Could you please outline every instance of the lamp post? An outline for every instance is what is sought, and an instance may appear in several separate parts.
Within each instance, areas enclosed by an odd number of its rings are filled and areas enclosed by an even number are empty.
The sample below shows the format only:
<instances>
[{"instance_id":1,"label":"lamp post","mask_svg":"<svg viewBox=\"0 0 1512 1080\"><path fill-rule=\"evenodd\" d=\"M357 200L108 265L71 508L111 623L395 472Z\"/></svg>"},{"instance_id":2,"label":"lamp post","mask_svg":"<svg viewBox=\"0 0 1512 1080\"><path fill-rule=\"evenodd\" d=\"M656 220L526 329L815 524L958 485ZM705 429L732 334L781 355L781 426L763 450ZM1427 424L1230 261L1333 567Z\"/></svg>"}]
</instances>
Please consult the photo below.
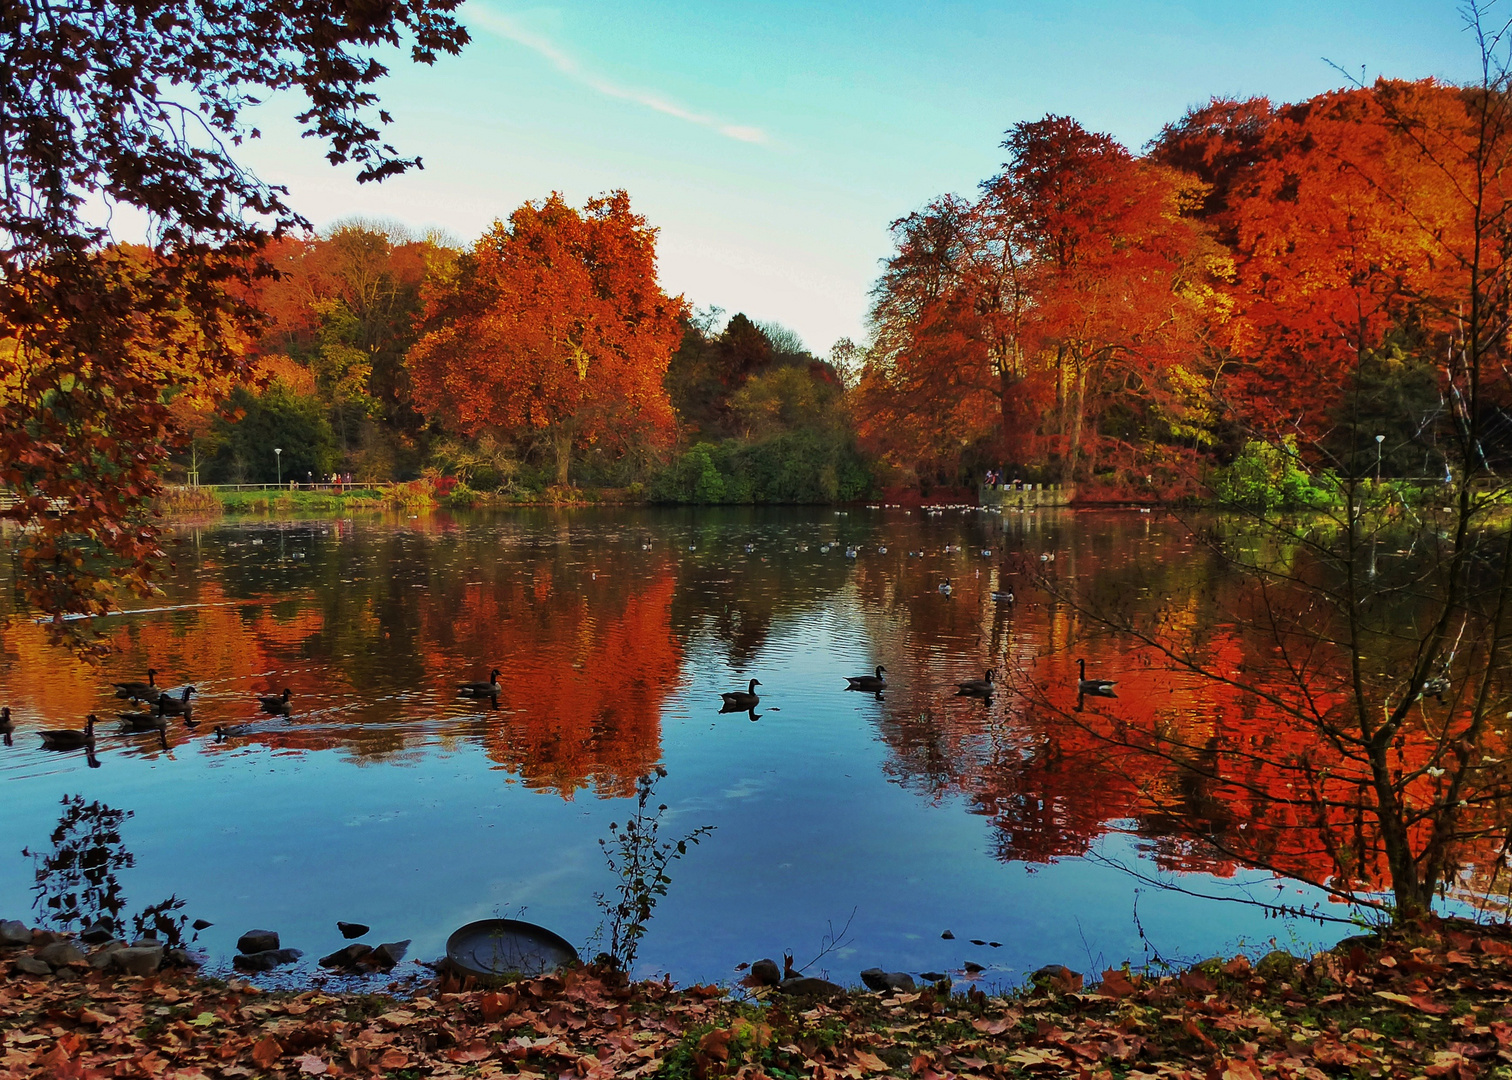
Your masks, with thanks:
<instances>
[{"instance_id":1,"label":"lamp post","mask_svg":"<svg viewBox=\"0 0 1512 1080\"><path fill-rule=\"evenodd\" d=\"M276 462L277 466L278 484L281 488L281 458L282 448L274 448Z\"/></svg>"},{"instance_id":2,"label":"lamp post","mask_svg":"<svg viewBox=\"0 0 1512 1080\"><path fill-rule=\"evenodd\" d=\"M1377 457L1376 480L1377 485L1379 485L1381 477L1382 445L1385 437L1384 434L1376 434L1375 439L1377 446Z\"/></svg>"}]
</instances>

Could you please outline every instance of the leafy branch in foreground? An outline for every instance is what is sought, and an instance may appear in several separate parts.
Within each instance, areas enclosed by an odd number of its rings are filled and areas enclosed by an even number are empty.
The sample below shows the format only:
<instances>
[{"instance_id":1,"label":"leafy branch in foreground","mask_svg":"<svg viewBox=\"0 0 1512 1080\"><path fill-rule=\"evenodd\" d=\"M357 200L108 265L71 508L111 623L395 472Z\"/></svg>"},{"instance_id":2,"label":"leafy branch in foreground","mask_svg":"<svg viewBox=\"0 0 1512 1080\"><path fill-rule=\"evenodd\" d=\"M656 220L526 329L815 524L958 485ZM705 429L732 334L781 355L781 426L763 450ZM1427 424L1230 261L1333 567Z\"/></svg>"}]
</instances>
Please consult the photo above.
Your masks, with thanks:
<instances>
[{"instance_id":1,"label":"leafy branch in foreground","mask_svg":"<svg viewBox=\"0 0 1512 1080\"><path fill-rule=\"evenodd\" d=\"M666 872L671 862L682 859L691 843L695 845L715 830L711 824L698 827L676 841L659 840L660 815L669 808L661 803L652 812L647 809L656 782L667 774L659 765L655 771L637 779L636 811L622 826L611 821L611 838L598 840L610 870L620 878L620 883L610 894L596 893L594 899L605 915L598 934L608 933L607 949L595 959L627 971L633 968L639 945L658 900L667 895L670 878Z\"/></svg>"}]
</instances>

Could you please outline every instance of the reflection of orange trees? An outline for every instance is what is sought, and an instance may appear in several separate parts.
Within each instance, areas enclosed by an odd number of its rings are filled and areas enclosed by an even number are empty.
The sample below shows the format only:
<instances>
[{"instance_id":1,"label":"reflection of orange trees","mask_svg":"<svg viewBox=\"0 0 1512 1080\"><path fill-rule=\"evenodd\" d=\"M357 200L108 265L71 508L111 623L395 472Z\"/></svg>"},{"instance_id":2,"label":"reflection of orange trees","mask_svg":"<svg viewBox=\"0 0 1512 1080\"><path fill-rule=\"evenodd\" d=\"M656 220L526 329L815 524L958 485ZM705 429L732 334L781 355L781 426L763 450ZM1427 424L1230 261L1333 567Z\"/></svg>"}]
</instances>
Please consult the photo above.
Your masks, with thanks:
<instances>
[{"instance_id":1,"label":"reflection of orange trees","mask_svg":"<svg viewBox=\"0 0 1512 1080\"><path fill-rule=\"evenodd\" d=\"M633 795L636 777L649 771L660 758L660 710L679 680L680 648L672 634L670 612L675 580L671 567L662 567L630 591L573 577L560 582L549 565L540 564L531 577L466 590L455 606L444 596L423 615L446 630L424 634L428 642L455 640L468 643L482 669L494 662L501 668L498 718L490 716L484 738L490 757L520 773L531 786L553 789L567 795L590 785L603 795ZM429 661L441 694L451 691L456 672L450 661L437 655Z\"/></svg>"},{"instance_id":2,"label":"reflection of orange trees","mask_svg":"<svg viewBox=\"0 0 1512 1080\"><path fill-rule=\"evenodd\" d=\"M1062 745L1114 757L1136 789L1129 811L1145 835L1163 836L1156 859L1172 869L1224 872L1236 865L1257 866L1313 883L1341 899L1359 900L1394 891L1402 904L1402 859L1431 883L1457 878L1462 867L1495 865L1504 850L1509 792L1505 731L1490 730L1472 739L1481 676L1446 684L1443 701L1433 691L1402 708L1413 645L1388 628L1414 624L1413 600L1354 621L1314 599L1326 568L1302 562L1284 585L1230 575L1178 593L1182 598L1132 615L1105 594L1078 598L1083 616L1072 637L1097 626L1130 634L1145 650L1131 655L1149 663L1119 672L1118 702L1088 701L1080 712L1066 706L1075 679L1068 654L1059 654L1058 695L1027 679L1019 685L1030 700L1056 715ZM1474 629L1464 637L1459 663L1471 672L1487 670L1486 703L1505 700L1498 669L1480 657L1485 646ZM1379 702L1378 711L1360 722L1359 700ZM1388 715L1401 717L1391 729L1381 726Z\"/></svg>"},{"instance_id":3,"label":"reflection of orange trees","mask_svg":"<svg viewBox=\"0 0 1512 1080\"><path fill-rule=\"evenodd\" d=\"M854 576L876 661L890 669L886 706L876 709L878 729L891 751L887 772L934 799L964 797L990 821L998 857L1033 862L1087 853L1109 829L1131 828L1163 870L1227 875L1254 865L1344 892L1378 893L1392 886L1367 759L1341 729L1351 668L1325 641L1343 639L1320 612L1297 618L1284 655L1259 627L1263 596L1204 548L1180 544L1184 531L1145 522L1105 523L1095 537L1060 545L1056 597L1024 584L1027 566L1042 567L1032 535L995 559L863 560ZM1493 867L1506 831L1507 734L1494 729L1472 749L1444 733L1464 730L1469 701L1430 695L1415 704L1389 747L1392 781L1406 809L1408 842L1420 853L1434 844L1434 813L1452 796L1459 800L1452 834L1440 838L1454 867ZM1114 655L1091 613L1137 615L1214 678L1203 678L1151 649ZM1374 637L1360 653L1368 690L1394 701L1407 667L1393 638ZM953 698L953 683L990 665L1014 681L991 706ZM1090 675L1117 679L1118 699L1076 698L1076 660L1086 656ZM933 582L953 565L956 589L948 601L933 593ZM1139 545L1153 534L1155 551L1183 551L1182 558L1146 559ZM1015 586L1018 602L1009 608L990 595L1005 582ZM1403 605L1382 616L1389 625L1412 624L1413 612ZM1293 553L1277 550L1293 573L1314 573ZM1457 666L1478 670L1468 633ZM1459 796L1451 795L1450 780L1461 763L1468 763ZM1287 659L1305 671L1305 694L1287 667ZM1315 644L1305 655L1299 647L1304 634ZM1269 600L1278 612L1285 606L1273 591Z\"/></svg>"}]
</instances>

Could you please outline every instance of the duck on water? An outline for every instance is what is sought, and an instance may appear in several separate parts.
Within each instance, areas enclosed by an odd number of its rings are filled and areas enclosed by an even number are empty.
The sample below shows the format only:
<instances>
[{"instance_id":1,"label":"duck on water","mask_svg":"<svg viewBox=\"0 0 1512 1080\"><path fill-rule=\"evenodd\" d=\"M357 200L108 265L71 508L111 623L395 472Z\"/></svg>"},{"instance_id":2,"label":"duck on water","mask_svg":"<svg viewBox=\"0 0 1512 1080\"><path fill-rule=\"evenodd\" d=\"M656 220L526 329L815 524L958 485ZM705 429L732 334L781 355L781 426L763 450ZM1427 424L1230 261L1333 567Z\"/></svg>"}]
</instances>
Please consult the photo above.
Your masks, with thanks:
<instances>
[{"instance_id":1,"label":"duck on water","mask_svg":"<svg viewBox=\"0 0 1512 1080\"><path fill-rule=\"evenodd\" d=\"M886 682L884 677L886 670L884 666L877 666L873 675L866 675L854 677L846 677L848 683L847 690L873 691L880 691L886 688Z\"/></svg>"},{"instance_id":2,"label":"duck on water","mask_svg":"<svg viewBox=\"0 0 1512 1080\"><path fill-rule=\"evenodd\" d=\"M1077 684L1079 693L1090 696L1117 697L1114 691L1115 681L1099 679L1087 679L1086 673L1085 659L1078 659L1079 675Z\"/></svg>"},{"instance_id":3,"label":"duck on water","mask_svg":"<svg viewBox=\"0 0 1512 1080\"><path fill-rule=\"evenodd\" d=\"M739 691L725 692L721 694L724 706L733 710L746 710L753 709L759 702L759 697L754 690L756 686L761 685L758 679L751 678L746 691Z\"/></svg>"},{"instance_id":4,"label":"duck on water","mask_svg":"<svg viewBox=\"0 0 1512 1080\"><path fill-rule=\"evenodd\" d=\"M969 680L957 684L957 696L970 696L984 698L990 698L995 690L995 671L988 669L982 680Z\"/></svg>"},{"instance_id":5,"label":"duck on water","mask_svg":"<svg viewBox=\"0 0 1512 1080\"><path fill-rule=\"evenodd\" d=\"M501 673L500 669L494 668L489 672L489 678L487 682L471 682L458 684L458 693L465 696L482 697L496 696L501 688L497 678Z\"/></svg>"},{"instance_id":6,"label":"duck on water","mask_svg":"<svg viewBox=\"0 0 1512 1080\"><path fill-rule=\"evenodd\" d=\"M86 717L86 725L84 729L66 729L46 730L38 732L44 749L55 750L73 750L88 747L92 748L95 740L94 729L98 719L96 715L92 713Z\"/></svg>"}]
</instances>

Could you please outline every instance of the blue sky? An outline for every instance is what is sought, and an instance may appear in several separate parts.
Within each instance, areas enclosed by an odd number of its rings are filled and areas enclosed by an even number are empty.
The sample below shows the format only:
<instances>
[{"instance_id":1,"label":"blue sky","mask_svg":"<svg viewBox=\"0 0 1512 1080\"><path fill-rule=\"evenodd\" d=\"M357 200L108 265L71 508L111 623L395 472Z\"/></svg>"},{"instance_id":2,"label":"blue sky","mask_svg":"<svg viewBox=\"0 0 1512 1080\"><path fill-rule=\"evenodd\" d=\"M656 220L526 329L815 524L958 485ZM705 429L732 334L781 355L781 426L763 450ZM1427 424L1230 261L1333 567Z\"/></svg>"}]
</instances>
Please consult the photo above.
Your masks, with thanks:
<instances>
[{"instance_id":1,"label":"blue sky","mask_svg":"<svg viewBox=\"0 0 1512 1080\"><path fill-rule=\"evenodd\" d=\"M320 227L353 215L394 219L417 229L440 228L465 243L524 201L560 191L573 203L620 186L659 231L663 285L694 302L784 323L821 354L840 336L862 337L868 289L889 246L887 224L944 191L968 192L999 165L1001 133L1015 122L1064 113L1137 149L1190 106L1216 95L1263 95L1294 101L1341 84L1324 58L1369 75L1470 79L1476 57L1454 3L1342 0L1326 3L1112 2L1101 0L990 3L728 2L574 0L550 6L471 0L461 12L475 39L464 53L427 69L398 64L380 92L395 121L387 134L404 153L423 155L425 170L376 185L356 185L352 170L326 166L319 146L270 114L258 118L265 137L245 148L244 160L266 179L289 185L297 206Z\"/></svg>"}]
</instances>

